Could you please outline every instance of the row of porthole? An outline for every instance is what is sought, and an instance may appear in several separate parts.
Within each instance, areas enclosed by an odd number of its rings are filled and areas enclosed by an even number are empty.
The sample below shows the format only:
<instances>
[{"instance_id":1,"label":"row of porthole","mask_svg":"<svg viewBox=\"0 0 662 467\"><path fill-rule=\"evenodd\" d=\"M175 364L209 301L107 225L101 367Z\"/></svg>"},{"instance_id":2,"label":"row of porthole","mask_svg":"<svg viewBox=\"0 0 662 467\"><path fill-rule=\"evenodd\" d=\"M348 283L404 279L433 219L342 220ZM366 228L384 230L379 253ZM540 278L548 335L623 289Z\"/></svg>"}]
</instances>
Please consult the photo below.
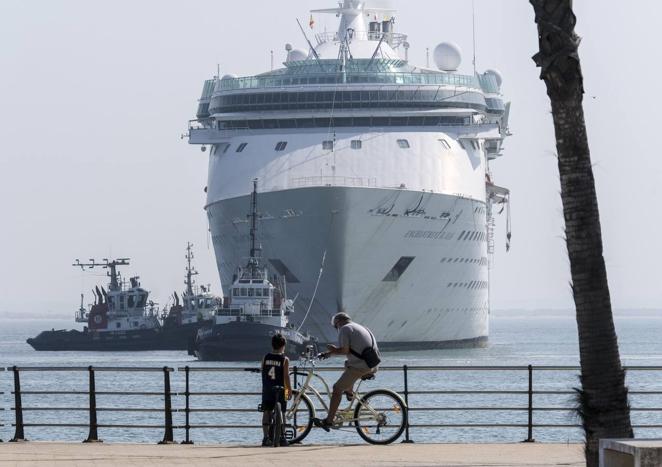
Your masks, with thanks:
<instances>
[{"instance_id":1,"label":"row of porthole","mask_svg":"<svg viewBox=\"0 0 662 467\"><path fill-rule=\"evenodd\" d=\"M476 258L472 259L468 258L452 258L448 257L448 258L445 257L440 260L441 263L465 263L476 264L481 266L485 266L489 263L487 257Z\"/></svg>"},{"instance_id":2,"label":"row of porthole","mask_svg":"<svg viewBox=\"0 0 662 467\"><path fill-rule=\"evenodd\" d=\"M326 140L322 142L322 149L333 151L335 146L335 141L331 140ZM397 145L402 149L409 149L411 146L407 139L397 139ZM284 151L288 143L287 141L278 141L274 149L274 150L278 152ZM362 140L351 140L350 145L351 149L358 150L362 148ZM240 153L245 149L248 143L244 142L238 145L235 152ZM445 149L451 149L450 144L444 139L439 139L439 141ZM227 144L223 150L223 154L227 153L231 145ZM465 146L461 140L459 142L463 149ZM472 146L475 140L471 140ZM477 149L474 145L474 149ZM475 144L478 145L477 141Z\"/></svg>"},{"instance_id":3,"label":"row of porthole","mask_svg":"<svg viewBox=\"0 0 662 467\"><path fill-rule=\"evenodd\" d=\"M447 288L454 287L452 288L459 287L463 287L469 289L485 289L489 286L487 281L471 281L469 282L450 282L447 284Z\"/></svg>"},{"instance_id":4,"label":"row of porthole","mask_svg":"<svg viewBox=\"0 0 662 467\"><path fill-rule=\"evenodd\" d=\"M462 308L458 307L454 308L447 308L436 310L439 314L444 312L448 313L453 312L473 312L488 311L487 305L479 307L466 307ZM391 320L387 326L387 328L391 326L395 323L395 320ZM404 321L399 327L403 327L408 321ZM433 310L429 308L428 313Z\"/></svg>"}]
</instances>

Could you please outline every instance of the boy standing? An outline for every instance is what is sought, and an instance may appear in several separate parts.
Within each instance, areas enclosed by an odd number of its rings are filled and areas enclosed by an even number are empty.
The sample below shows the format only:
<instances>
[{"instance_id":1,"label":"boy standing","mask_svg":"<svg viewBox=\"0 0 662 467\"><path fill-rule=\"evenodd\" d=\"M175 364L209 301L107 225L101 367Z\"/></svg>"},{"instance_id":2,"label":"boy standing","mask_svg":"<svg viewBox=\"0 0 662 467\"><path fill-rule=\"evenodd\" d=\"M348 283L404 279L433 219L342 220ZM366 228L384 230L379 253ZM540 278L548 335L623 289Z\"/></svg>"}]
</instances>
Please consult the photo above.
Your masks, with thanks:
<instances>
[{"instance_id":1,"label":"boy standing","mask_svg":"<svg viewBox=\"0 0 662 467\"><path fill-rule=\"evenodd\" d=\"M263 431L263 437L262 446L267 446L272 445L269 435L269 424L276 402L280 402L284 421L286 409L286 399L289 399L291 395L291 388L289 374L289 360L285 353L286 340L281 334L277 334L272 337L272 352L266 354L262 361L262 385ZM283 432L279 441L281 446L286 446L287 442ZM276 394L273 388L278 386L285 388Z\"/></svg>"}]
</instances>

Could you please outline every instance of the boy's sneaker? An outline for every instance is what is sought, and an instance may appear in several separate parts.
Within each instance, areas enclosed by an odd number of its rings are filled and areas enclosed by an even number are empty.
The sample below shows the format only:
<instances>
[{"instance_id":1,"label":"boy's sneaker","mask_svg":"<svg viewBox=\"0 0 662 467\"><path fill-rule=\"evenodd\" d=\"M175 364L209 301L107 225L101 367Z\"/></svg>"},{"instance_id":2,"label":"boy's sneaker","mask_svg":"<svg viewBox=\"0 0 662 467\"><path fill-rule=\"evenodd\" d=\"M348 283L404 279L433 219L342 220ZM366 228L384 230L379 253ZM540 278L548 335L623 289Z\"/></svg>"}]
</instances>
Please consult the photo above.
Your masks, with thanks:
<instances>
[{"instance_id":1,"label":"boy's sneaker","mask_svg":"<svg viewBox=\"0 0 662 467\"><path fill-rule=\"evenodd\" d=\"M331 422L330 424L325 418L324 420L317 418L313 418L313 422L316 427L319 427L323 429L327 432L330 432L330 429L332 426Z\"/></svg>"},{"instance_id":2,"label":"boy's sneaker","mask_svg":"<svg viewBox=\"0 0 662 467\"><path fill-rule=\"evenodd\" d=\"M268 437L264 437L262 441L262 446L265 447L272 446L273 443L272 442Z\"/></svg>"}]
</instances>

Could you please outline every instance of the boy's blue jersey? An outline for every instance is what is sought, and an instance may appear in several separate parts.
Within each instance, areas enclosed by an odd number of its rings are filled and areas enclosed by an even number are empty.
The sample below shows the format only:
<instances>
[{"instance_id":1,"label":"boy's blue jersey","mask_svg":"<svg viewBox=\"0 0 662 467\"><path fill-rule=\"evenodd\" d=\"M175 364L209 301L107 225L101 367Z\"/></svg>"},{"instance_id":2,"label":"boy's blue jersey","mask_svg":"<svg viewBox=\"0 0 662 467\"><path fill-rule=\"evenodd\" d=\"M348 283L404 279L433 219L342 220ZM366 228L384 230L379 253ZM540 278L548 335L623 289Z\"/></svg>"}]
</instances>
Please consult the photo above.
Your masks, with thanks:
<instances>
[{"instance_id":1,"label":"boy's blue jersey","mask_svg":"<svg viewBox=\"0 0 662 467\"><path fill-rule=\"evenodd\" d=\"M273 387L278 386L285 387L285 379L284 368L287 357L283 354L268 353L263 359L262 376L262 380L263 396L271 397L273 394Z\"/></svg>"}]
</instances>

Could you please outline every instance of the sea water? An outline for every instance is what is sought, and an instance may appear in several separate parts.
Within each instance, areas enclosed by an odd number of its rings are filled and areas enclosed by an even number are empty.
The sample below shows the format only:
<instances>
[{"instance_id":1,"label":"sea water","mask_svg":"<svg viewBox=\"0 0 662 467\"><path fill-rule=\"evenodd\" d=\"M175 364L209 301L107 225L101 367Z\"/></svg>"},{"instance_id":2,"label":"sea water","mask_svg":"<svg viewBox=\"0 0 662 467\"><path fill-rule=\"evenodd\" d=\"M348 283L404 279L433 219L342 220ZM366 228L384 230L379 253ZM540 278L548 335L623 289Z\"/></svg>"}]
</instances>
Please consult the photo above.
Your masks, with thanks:
<instances>
[{"instance_id":1,"label":"sea water","mask_svg":"<svg viewBox=\"0 0 662 467\"><path fill-rule=\"evenodd\" d=\"M512 366L575 366L579 364L577 334L574 316L571 311L510 311L492 312L489 342L484 348L384 353L382 367L400 367L397 371L380 371L376 379L362 385L364 390L386 387L402 393L404 385L403 365L410 367L408 374L411 438L417 442L516 442L527 438L527 427L419 427L415 425L521 425L527 423L527 410L498 410L502 408L526 409L528 394L459 394L452 391L527 391L529 374L523 369L494 371L482 369L444 370L422 370L415 367L446 366L461 367ZM260 376L242 369L258 366L258 362L225 363L199 362L183 351L109 352L36 352L24 341L42 330L72 328L71 320L0 319L0 367L122 366L160 368L167 366L176 368L235 367L235 372L190 372L191 392L260 392ZM88 421L87 410L68 410L88 407L88 375L80 372L21 372L21 391L80 391L78 395L53 395L27 394L23 396L25 423L61 423L85 425ZM238 396L191 395L191 408L202 411L191 413L191 425L232 425L224 429L194 428L189 435L197 443L254 443L261 438L260 429L244 427L259 425L261 415L255 410L260 400L256 394ZM534 411L534 424L568 425L563 428L540 427L534 429L533 437L538 441L570 442L582 440L581 429L571 427L580 423L572 410L546 410L575 406L574 388L579 387L578 370L534 370L534 390L562 393L534 395L534 406L543 409ZM158 428L99 428L99 437L108 442L155 442L163 438L163 396L98 395L97 407L152 409L156 411L127 412L99 411L99 423L112 425L133 424L153 426ZM656 311L616 311L615 318L622 361L627 366L662 366L662 314ZM96 391L163 392L164 380L162 372L96 372ZM6 410L0 412L0 439L7 440L13 436L13 377L11 371L0 372L0 406ZM641 408L662 407L662 396L631 394L632 418L634 425L662 425L662 412L635 410ZM81 441L87 437L87 428L35 427L26 426L25 435L27 439ZM632 371L626 375L630 391L662 391L662 371ZM361 442L352 428L328 433L314 429L305 442L318 443ZM184 371L170 373L172 392L184 393ZM634 431L638 437L662 437L661 429L640 428ZM184 396L172 397L173 409L184 408ZM174 412L174 425L184 425L184 412ZM322 372L331 385L339 372ZM184 429L174 429L175 441L184 440ZM205 412L206 409L237 409L243 412ZM28 408L60 408L64 410L33 411ZM324 365L339 366L343 361L339 358ZM431 394L427 391L447 391L442 394Z\"/></svg>"}]
</instances>

